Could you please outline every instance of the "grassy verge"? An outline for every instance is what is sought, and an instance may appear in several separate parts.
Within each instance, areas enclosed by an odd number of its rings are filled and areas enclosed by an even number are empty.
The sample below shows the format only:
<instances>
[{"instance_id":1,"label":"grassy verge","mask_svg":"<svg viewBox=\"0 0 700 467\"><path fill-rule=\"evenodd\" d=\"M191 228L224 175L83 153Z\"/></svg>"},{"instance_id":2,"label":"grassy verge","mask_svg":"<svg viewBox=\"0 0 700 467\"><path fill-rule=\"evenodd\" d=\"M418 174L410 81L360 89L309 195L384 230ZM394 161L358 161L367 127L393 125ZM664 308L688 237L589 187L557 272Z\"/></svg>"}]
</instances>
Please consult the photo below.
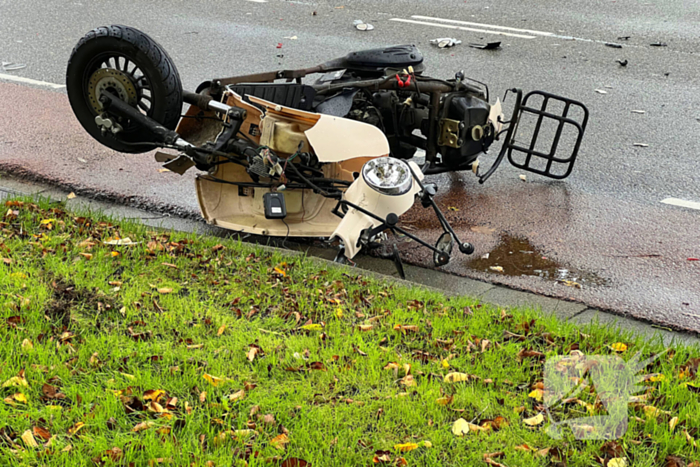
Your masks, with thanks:
<instances>
[{"instance_id":1,"label":"grassy verge","mask_svg":"<svg viewBox=\"0 0 700 467\"><path fill-rule=\"evenodd\" d=\"M0 219L0 412L0 464L55 466L124 465L230 466L473 465L542 466L688 465L699 458L700 411L697 349L672 348L643 371L658 374L645 380L642 393L630 406L628 431L620 441L580 441L567 431L560 440L550 438L541 394L544 357L576 353L618 355L625 361L640 350L644 359L665 350L660 342L646 342L599 327L580 329L525 309L502 310L465 298L449 298L425 290L405 288L369 279L346 269L321 270L312 262L265 251L231 241L177 233L154 232L146 227L64 212L62 205L24 199L7 201ZM606 413L595 392L587 390L550 414L557 419Z\"/></svg>"}]
</instances>

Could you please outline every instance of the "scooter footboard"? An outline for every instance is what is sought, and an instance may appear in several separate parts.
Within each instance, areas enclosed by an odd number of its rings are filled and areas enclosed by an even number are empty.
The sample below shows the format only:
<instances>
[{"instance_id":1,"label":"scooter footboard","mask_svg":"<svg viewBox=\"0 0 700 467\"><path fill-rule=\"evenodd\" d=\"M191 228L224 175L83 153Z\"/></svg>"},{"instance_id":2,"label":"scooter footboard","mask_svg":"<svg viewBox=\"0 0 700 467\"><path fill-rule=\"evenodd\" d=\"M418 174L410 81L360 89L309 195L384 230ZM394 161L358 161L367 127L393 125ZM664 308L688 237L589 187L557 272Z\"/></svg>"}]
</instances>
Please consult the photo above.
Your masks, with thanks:
<instances>
[{"instance_id":1,"label":"scooter footboard","mask_svg":"<svg viewBox=\"0 0 700 467\"><path fill-rule=\"evenodd\" d=\"M506 144L508 159L514 167L555 179L563 179L569 176L573 168L588 120L588 110L582 103L566 98L542 91L532 91L524 97L515 120L514 134Z\"/></svg>"}]
</instances>

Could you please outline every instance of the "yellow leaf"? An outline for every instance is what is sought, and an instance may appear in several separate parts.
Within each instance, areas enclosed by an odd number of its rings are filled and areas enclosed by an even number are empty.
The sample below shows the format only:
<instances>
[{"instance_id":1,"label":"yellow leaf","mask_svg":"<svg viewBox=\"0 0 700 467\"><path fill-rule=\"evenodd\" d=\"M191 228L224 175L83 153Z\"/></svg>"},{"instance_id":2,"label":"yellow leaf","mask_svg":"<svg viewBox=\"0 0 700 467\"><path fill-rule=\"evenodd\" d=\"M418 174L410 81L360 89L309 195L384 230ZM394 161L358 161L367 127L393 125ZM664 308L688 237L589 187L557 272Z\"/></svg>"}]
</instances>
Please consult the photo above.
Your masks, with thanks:
<instances>
[{"instance_id":1,"label":"yellow leaf","mask_svg":"<svg viewBox=\"0 0 700 467\"><path fill-rule=\"evenodd\" d=\"M320 324L310 324L302 326L302 329L309 331L315 331L319 332L323 330L323 326Z\"/></svg>"},{"instance_id":2,"label":"yellow leaf","mask_svg":"<svg viewBox=\"0 0 700 467\"><path fill-rule=\"evenodd\" d=\"M444 381L448 383L467 382L472 378L472 376L465 373L454 372L447 374L444 379Z\"/></svg>"},{"instance_id":3,"label":"yellow leaf","mask_svg":"<svg viewBox=\"0 0 700 467\"><path fill-rule=\"evenodd\" d=\"M432 443L429 441L423 441L422 444L422 446L426 448L430 448L432 447Z\"/></svg>"},{"instance_id":4,"label":"yellow leaf","mask_svg":"<svg viewBox=\"0 0 700 467\"><path fill-rule=\"evenodd\" d=\"M120 253L116 251L113 251L110 253L112 257L118 257Z\"/></svg>"},{"instance_id":5,"label":"yellow leaf","mask_svg":"<svg viewBox=\"0 0 700 467\"><path fill-rule=\"evenodd\" d=\"M544 422L544 417L542 413L540 413L535 416L530 418L528 418L523 420L524 423L529 426L535 426L539 425Z\"/></svg>"},{"instance_id":6,"label":"yellow leaf","mask_svg":"<svg viewBox=\"0 0 700 467\"><path fill-rule=\"evenodd\" d=\"M274 270L277 273L283 276L284 277L286 277L286 272L282 269L278 267L275 267Z\"/></svg>"},{"instance_id":7,"label":"yellow leaf","mask_svg":"<svg viewBox=\"0 0 700 467\"><path fill-rule=\"evenodd\" d=\"M84 257L88 260L91 260L93 256L91 253L82 253L81 251L80 255Z\"/></svg>"},{"instance_id":8,"label":"yellow leaf","mask_svg":"<svg viewBox=\"0 0 700 467\"><path fill-rule=\"evenodd\" d=\"M673 417L669 422L669 427L671 432L673 432L679 421L679 418L677 417Z\"/></svg>"},{"instance_id":9,"label":"yellow leaf","mask_svg":"<svg viewBox=\"0 0 700 467\"><path fill-rule=\"evenodd\" d=\"M39 446L30 430L26 430L21 436L21 438L25 444L26 445L31 448L38 448Z\"/></svg>"},{"instance_id":10,"label":"yellow leaf","mask_svg":"<svg viewBox=\"0 0 700 467\"><path fill-rule=\"evenodd\" d=\"M453 400L453 396L446 396L444 397L443 397L436 399L436 403L437 403L444 406L451 404Z\"/></svg>"},{"instance_id":11,"label":"yellow leaf","mask_svg":"<svg viewBox=\"0 0 700 467\"><path fill-rule=\"evenodd\" d=\"M366 332L369 331L373 329L373 325L369 324L364 324L366 325L360 325L357 327L361 330L360 331Z\"/></svg>"},{"instance_id":12,"label":"yellow leaf","mask_svg":"<svg viewBox=\"0 0 700 467\"><path fill-rule=\"evenodd\" d=\"M28 387L28 384L26 380L23 376L16 376L9 379L4 383L3 382L3 387L8 387L12 386L17 387Z\"/></svg>"},{"instance_id":13,"label":"yellow leaf","mask_svg":"<svg viewBox=\"0 0 700 467\"><path fill-rule=\"evenodd\" d=\"M335 315L338 319L342 319L344 315L343 311L341 308L337 308L335 311Z\"/></svg>"},{"instance_id":14,"label":"yellow leaf","mask_svg":"<svg viewBox=\"0 0 700 467\"><path fill-rule=\"evenodd\" d=\"M25 394L21 393L17 393L12 396L14 399L16 401L23 404L27 404L28 402L27 398L26 398Z\"/></svg>"},{"instance_id":15,"label":"yellow leaf","mask_svg":"<svg viewBox=\"0 0 700 467\"><path fill-rule=\"evenodd\" d=\"M607 467L627 467L627 462L625 458L613 458L608 461Z\"/></svg>"},{"instance_id":16,"label":"yellow leaf","mask_svg":"<svg viewBox=\"0 0 700 467\"><path fill-rule=\"evenodd\" d=\"M462 436L471 432L475 432L486 431L490 430L490 426L483 427L467 422L465 419L461 418L453 423L452 430L453 434L457 436Z\"/></svg>"},{"instance_id":17,"label":"yellow leaf","mask_svg":"<svg viewBox=\"0 0 700 467\"><path fill-rule=\"evenodd\" d=\"M204 374L203 377L204 379L214 386L217 387L221 385L227 381L223 378L217 377L207 374Z\"/></svg>"},{"instance_id":18,"label":"yellow leaf","mask_svg":"<svg viewBox=\"0 0 700 467\"><path fill-rule=\"evenodd\" d=\"M408 387L417 386L417 384L413 376L409 374L400 380L399 379L399 384L404 385L402 386Z\"/></svg>"},{"instance_id":19,"label":"yellow leaf","mask_svg":"<svg viewBox=\"0 0 700 467\"><path fill-rule=\"evenodd\" d=\"M70 428L68 430L68 434L72 436L72 435L76 434L79 430L83 428L86 425L82 422L78 422Z\"/></svg>"},{"instance_id":20,"label":"yellow leaf","mask_svg":"<svg viewBox=\"0 0 700 467\"><path fill-rule=\"evenodd\" d=\"M45 219L40 222L41 225L46 225L57 222L56 221L56 219Z\"/></svg>"},{"instance_id":21,"label":"yellow leaf","mask_svg":"<svg viewBox=\"0 0 700 467\"><path fill-rule=\"evenodd\" d=\"M613 350L617 352L624 352L626 351L628 347L626 344L619 342L615 343L614 343L609 347Z\"/></svg>"},{"instance_id":22,"label":"yellow leaf","mask_svg":"<svg viewBox=\"0 0 700 467\"><path fill-rule=\"evenodd\" d=\"M167 294L172 293L173 289L171 288L166 287L162 288L158 288L157 291L162 294Z\"/></svg>"},{"instance_id":23,"label":"yellow leaf","mask_svg":"<svg viewBox=\"0 0 700 467\"><path fill-rule=\"evenodd\" d=\"M541 389L535 389L528 394L528 397L532 398L540 402L544 401L543 400L544 391Z\"/></svg>"},{"instance_id":24,"label":"yellow leaf","mask_svg":"<svg viewBox=\"0 0 700 467\"><path fill-rule=\"evenodd\" d=\"M666 379L665 375L663 374L657 374L659 375L654 375L649 378L648 381L652 382L656 382L665 381Z\"/></svg>"},{"instance_id":25,"label":"yellow leaf","mask_svg":"<svg viewBox=\"0 0 700 467\"><path fill-rule=\"evenodd\" d=\"M441 366L445 369L448 369L450 366L449 362L445 359L444 358L441 362Z\"/></svg>"},{"instance_id":26,"label":"yellow leaf","mask_svg":"<svg viewBox=\"0 0 700 467\"><path fill-rule=\"evenodd\" d=\"M221 336L225 331L227 327L226 325L222 325L218 330L217 332L217 336Z\"/></svg>"},{"instance_id":27,"label":"yellow leaf","mask_svg":"<svg viewBox=\"0 0 700 467\"><path fill-rule=\"evenodd\" d=\"M132 432L138 432L146 430L154 426L156 422L150 421L146 421L138 424L132 429Z\"/></svg>"},{"instance_id":28,"label":"yellow leaf","mask_svg":"<svg viewBox=\"0 0 700 467\"><path fill-rule=\"evenodd\" d=\"M164 390L160 389L157 390L147 391L144 394L143 399L146 400L150 400L156 402L158 402L166 393Z\"/></svg>"},{"instance_id":29,"label":"yellow leaf","mask_svg":"<svg viewBox=\"0 0 700 467\"><path fill-rule=\"evenodd\" d=\"M287 447L286 446L290 441L287 435L283 433L277 436L270 441L270 445L279 450L283 450Z\"/></svg>"},{"instance_id":30,"label":"yellow leaf","mask_svg":"<svg viewBox=\"0 0 700 467\"><path fill-rule=\"evenodd\" d=\"M234 402L242 400L245 398L245 390L240 390L228 396L227 397L230 402Z\"/></svg>"},{"instance_id":31,"label":"yellow leaf","mask_svg":"<svg viewBox=\"0 0 700 467\"><path fill-rule=\"evenodd\" d=\"M407 443L403 444L398 444L394 445L394 449L400 452L408 452L416 449L420 446L419 445L414 443Z\"/></svg>"},{"instance_id":32,"label":"yellow leaf","mask_svg":"<svg viewBox=\"0 0 700 467\"><path fill-rule=\"evenodd\" d=\"M34 346L30 340L25 338L22 343L21 346L23 350L27 351L32 350Z\"/></svg>"},{"instance_id":33,"label":"yellow leaf","mask_svg":"<svg viewBox=\"0 0 700 467\"><path fill-rule=\"evenodd\" d=\"M72 192L67 195L67 199L72 199L76 198L76 194L73 192Z\"/></svg>"},{"instance_id":34,"label":"yellow leaf","mask_svg":"<svg viewBox=\"0 0 700 467\"><path fill-rule=\"evenodd\" d=\"M660 415L664 414L668 414L671 412L664 411L655 407L651 406L644 406L643 408L644 412L648 419L649 418L656 418Z\"/></svg>"}]
</instances>

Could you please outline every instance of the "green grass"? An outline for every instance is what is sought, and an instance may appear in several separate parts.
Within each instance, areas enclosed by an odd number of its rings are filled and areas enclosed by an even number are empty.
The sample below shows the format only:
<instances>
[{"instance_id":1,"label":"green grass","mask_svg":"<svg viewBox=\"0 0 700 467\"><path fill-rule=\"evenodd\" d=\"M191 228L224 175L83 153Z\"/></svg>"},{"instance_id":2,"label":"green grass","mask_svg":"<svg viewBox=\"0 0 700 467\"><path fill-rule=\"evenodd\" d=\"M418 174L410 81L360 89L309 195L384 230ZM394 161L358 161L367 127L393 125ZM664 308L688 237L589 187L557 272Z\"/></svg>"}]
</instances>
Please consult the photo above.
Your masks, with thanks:
<instances>
[{"instance_id":1,"label":"green grass","mask_svg":"<svg viewBox=\"0 0 700 467\"><path fill-rule=\"evenodd\" d=\"M448 298L433 292L384 283L343 268L320 269L313 261L269 252L237 242L180 233L155 232L141 225L65 212L62 205L25 199L7 202L0 220L0 335L0 453L0 465L73 466L112 465L249 466L294 465L334 466L375 465L373 460L392 459L383 465L487 465L483 454L501 452L490 460L508 466L597 466L617 455L633 466L667 465L667 456L676 456L688 463L699 458L700 425L696 349L674 348L644 371L664 373L662 380L645 383L648 401L630 405L630 425L625 437L615 443L576 440L569 432L563 440L553 440L546 434L547 422L531 428L522 421L543 411L541 403L528 396L542 378L543 358L517 358L521 350L535 350L551 357L577 349L587 354L613 354L611 343L626 342L625 360L640 350L645 357L664 350L662 342L646 342L600 326L581 329L527 309L501 310L464 297ZM456 437L451 428L459 417L486 427L492 419L492 429ZM448 383L442 378L453 371L475 375L468 382ZM586 406L575 404L557 416L585 416ZM101 242L127 236L138 245L110 246ZM414 442L418 448L400 453L394 445ZM666 411L655 416L645 414L644 404ZM585 394L583 402L595 403L595 394ZM668 426L672 417L679 417L674 431ZM525 445L543 452L526 451Z\"/></svg>"}]
</instances>

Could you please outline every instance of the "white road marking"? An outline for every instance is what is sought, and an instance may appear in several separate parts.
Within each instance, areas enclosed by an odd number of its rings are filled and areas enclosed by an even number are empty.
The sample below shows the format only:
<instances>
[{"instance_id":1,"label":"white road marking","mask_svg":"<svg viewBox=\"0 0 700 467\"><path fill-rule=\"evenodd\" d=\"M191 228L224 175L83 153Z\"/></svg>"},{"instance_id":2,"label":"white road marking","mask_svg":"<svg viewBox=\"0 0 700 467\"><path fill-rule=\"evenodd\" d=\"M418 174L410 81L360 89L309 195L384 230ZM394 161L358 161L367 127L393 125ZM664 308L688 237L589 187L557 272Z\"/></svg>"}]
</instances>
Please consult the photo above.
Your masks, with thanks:
<instances>
[{"instance_id":1,"label":"white road marking","mask_svg":"<svg viewBox=\"0 0 700 467\"><path fill-rule=\"evenodd\" d=\"M528 35L516 34L498 31L463 27L445 24L440 24L406 19L396 18L391 18L390 21L402 22L407 23L432 26L444 28L448 29L469 31L487 34L491 34L504 36L515 37L525 39L535 39L537 36Z\"/></svg>"},{"instance_id":2,"label":"white road marking","mask_svg":"<svg viewBox=\"0 0 700 467\"><path fill-rule=\"evenodd\" d=\"M48 87L54 89L60 89L65 88L65 85L61 85L53 83L37 80L32 79L18 76L4 74L0 74L0 80L29 84L33 85L38 86Z\"/></svg>"},{"instance_id":3,"label":"white road marking","mask_svg":"<svg viewBox=\"0 0 700 467\"><path fill-rule=\"evenodd\" d=\"M554 33L534 30L523 29L494 25L479 23L448 19L416 15L411 16L411 18L422 20L427 20L431 21L472 26L503 30L517 32L525 33L533 35L548 36L554 36Z\"/></svg>"},{"instance_id":4,"label":"white road marking","mask_svg":"<svg viewBox=\"0 0 700 467\"><path fill-rule=\"evenodd\" d=\"M700 210L700 202L689 201L676 198L667 198L661 201L661 203L682 207L698 210Z\"/></svg>"}]
</instances>

